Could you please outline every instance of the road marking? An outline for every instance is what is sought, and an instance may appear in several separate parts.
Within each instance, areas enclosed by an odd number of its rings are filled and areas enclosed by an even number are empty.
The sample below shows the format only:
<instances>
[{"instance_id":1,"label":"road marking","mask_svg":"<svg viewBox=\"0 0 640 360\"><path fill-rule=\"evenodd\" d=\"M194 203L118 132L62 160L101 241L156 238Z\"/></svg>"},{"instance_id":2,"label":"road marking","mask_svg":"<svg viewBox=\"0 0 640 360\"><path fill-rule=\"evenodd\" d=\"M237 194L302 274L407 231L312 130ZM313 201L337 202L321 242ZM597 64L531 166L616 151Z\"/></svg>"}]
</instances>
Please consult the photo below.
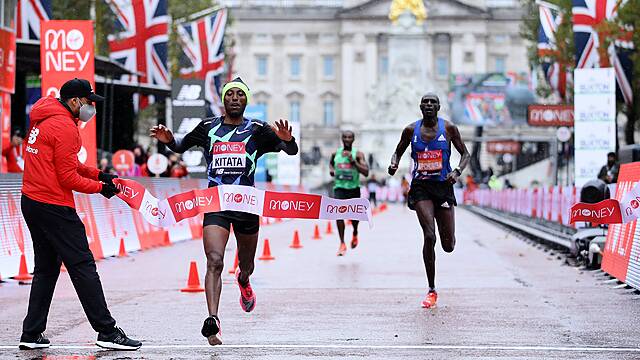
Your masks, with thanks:
<instances>
[{"instance_id":1,"label":"road marking","mask_svg":"<svg viewBox=\"0 0 640 360\"><path fill-rule=\"evenodd\" d=\"M548 351L567 352L615 352L620 353L625 352L640 353L640 348L624 347L583 347L527 346L487 345L343 345L301 344L297 345L289 344L240 344L236 345L219 345L214 348L242 349L324 349L381 350L475 350L484 351L488 350L501 351L523 351L544 352ZM154 349L158 350L167 349L191 349L212 348L212 346L203 344L193 345L186 344L184 345L174 344L176 345L143 345L141 349ZM81 350L85 349L102 350L96 346L90 345L54 345L49 349L74 350ZM0 350L17 350L17 345L0 345Z\"/></svg>"}]
</instances>

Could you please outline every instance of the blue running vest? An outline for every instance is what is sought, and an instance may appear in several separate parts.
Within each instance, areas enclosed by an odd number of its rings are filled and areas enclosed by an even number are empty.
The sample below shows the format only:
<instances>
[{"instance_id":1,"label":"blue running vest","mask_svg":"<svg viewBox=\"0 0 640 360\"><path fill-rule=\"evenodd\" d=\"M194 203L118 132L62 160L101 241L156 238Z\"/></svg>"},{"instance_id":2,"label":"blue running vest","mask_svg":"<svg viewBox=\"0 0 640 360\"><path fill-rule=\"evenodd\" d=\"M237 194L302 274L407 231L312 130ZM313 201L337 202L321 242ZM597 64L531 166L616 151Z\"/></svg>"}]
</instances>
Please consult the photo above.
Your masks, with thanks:
<instances>
[{"instance_id":1,"label":"blue running vest","mask_svg":"<svg viewBox=\"0 0 640 360\"><path fill-rule=\"evenodd\" d=\"M426 142L421 138L421 132L422 118L415 123L414 131L411 143L411 157L413 160L412 178L420 180L441 181L445 181L447 176L452 170L449 162L451 151L445 128L445 122L442 118L438 117L438 128L435 136L433 140Z\"/></svg>"}]
</instances>

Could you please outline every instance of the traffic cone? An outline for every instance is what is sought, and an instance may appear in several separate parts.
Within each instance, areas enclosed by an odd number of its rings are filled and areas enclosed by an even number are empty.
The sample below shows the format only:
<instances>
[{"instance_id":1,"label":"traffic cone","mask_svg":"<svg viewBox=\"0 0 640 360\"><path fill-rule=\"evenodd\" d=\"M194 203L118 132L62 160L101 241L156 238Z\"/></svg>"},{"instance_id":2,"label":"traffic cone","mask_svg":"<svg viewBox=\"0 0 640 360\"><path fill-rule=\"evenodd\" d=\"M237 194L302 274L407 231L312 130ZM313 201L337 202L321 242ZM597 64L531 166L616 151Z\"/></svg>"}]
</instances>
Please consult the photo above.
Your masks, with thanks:
<instances>
[{"instance_id":1,"label":"traffic cone","mask_svg":"<svg viewBox=\"0 0 640 360\"><path fill-rule=\"evenodd\" d=\"M327 223L326 234L330 234L334 233L332 231L332 222L330 221Z\"/></svg>"},{"instance_id":2,"label":"traffic cone","mask_svg":"<svg viewBox=\"0 0 640 360\"><path fill-rule=\"evenodd\" d=\"M187 285L187 286L179 291L184 292L202 292L205 290L200 285L199 277L197 267L196 261L191 261Z\"/></svg>"},{"instance_id":3,"label":"traffic cone","mask_svg":"<svg viewBox=\"0 0 640 360\"><path fill-rule=\"evenodd\" d=\"M234 262L233 267L229 270L229 274L235 274L237 267L238 269L239 261L238 256L238 252L236 251L235 259Z\"/></svg>"},{"instance_id":4,"label":"traffic cone","mask_svg":"<svg viewBox=\"0 0 640 360\"><path fill-rule=\"evenodd\" d=\"M316 240L320 240L321 238L320 232L318 224L316 224L314 228L314 234L312 239Z\"/></svg>"},{"instance_id":5,"label":"traffic cone","mask_svg":"<svg viewBox=\"0 0 640 360\"><path fill-rule=\"evenodd\" d=\"M284 221L280 218L276 218L275 221L275 223L281 223Z\"/></svg>"},{"instance_id":6,"label":"traffic cone","mask_svg":"<svg viewBox=\"0 0 640 360\"><path fill-rule=\"evenodd\" d=\"M171 240L170 242L169 232L167 231L165 231L162 245L164 246L168 246L172 245Z\"/></svg>"},{"instance_id":7,"label":"traffic cone","mask_svg":"<svg viewBox=\"0 0 640 360\"><path fill-rule=\"evenodd\" d=\"M118 257L127 257L128 255L125 248L124 240L125 239L121 238L119 249Z\"/></svg>"},{"instance_id":8,"label":"traffic cone","mask_svg":"<svg viewBox=\"0 0 640 360\"><path fill-rule=\"evenodd\" d=\"M346 220L346 225L349 226L353 225L352 224L352 221L349 219Z\"/></svg>"},{"instance_id":9,"label":"traffic cone","mask_svg":"<svg viewBox=\"0 0 640 360\"><path fill-rule=\"evenodd\" d=\"M381 204L379 211L382 212L386 210L387 209L387 205L388 204L385 203Z\"/></svg>"},{"instance_id":10,"label":"traffic cone","mask_svg":"<svg viewBox=\"0 0 640 360\"><path fill-rule=\"evenodd\" d=\"M24 281L32 280L33 276L29 274L26 262L26 258L24 254L22 254L20 259L19 270L19 274L14 277L15 280Z\"/></svg>"},{"instance_id":11,"label":"traffic cone","mask_svg":"<svg viewBox=\"0 0 640 360\"><path fill-rule=\"evenodd\" d=\"M264 241L263 250L263 254L257 259L262 260L275 260L275 256L274 258L271 254L270 248L269 241L270 240L266 239Z\"/></svg>"},{"instance_id":12,"label":"traffic cone","mask_svg":"<svg viewBox=\"0 0 640 360\"><path fill-rule=\"evenodd\" d=\"M300 240L298 230L295 230L294 232L293 241L291 245L289 247L294 249L298 249L303 247L300 242Z\"/></svg>"}]
</instances>

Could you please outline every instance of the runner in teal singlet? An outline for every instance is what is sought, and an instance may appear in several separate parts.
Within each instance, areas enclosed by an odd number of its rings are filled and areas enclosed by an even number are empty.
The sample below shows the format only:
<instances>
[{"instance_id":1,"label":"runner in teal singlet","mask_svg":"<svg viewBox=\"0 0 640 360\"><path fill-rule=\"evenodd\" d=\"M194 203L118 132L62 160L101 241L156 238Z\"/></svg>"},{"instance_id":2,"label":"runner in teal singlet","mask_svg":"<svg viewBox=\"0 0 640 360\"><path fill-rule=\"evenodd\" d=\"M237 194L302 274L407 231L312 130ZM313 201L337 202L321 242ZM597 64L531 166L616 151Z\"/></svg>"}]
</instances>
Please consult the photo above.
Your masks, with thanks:
<instances>
[{"instance_id":1,"label":"runner in teal singlet","mask_svg":"<svg viewBox=\"0 0 640 360\"><path fill-rule=\"evenodd\" d=\"M334 197L338 199L348 199L361 197L360 190L360 174L368 177L369 169L364 157L364 154L352 147L354 140L354 133L351 131L343 131L342 136L343 146L331 155L330 162L330 172L331 176L335 177L334 184ZM337 255L341 256L345 255L347 249L344 240L345 225L344 220L337 220L337 225L340 241L340 245ZM358 221L352 220L353 232L351 244L352 249L358 245Z\"/></svg>"}]
</instances>

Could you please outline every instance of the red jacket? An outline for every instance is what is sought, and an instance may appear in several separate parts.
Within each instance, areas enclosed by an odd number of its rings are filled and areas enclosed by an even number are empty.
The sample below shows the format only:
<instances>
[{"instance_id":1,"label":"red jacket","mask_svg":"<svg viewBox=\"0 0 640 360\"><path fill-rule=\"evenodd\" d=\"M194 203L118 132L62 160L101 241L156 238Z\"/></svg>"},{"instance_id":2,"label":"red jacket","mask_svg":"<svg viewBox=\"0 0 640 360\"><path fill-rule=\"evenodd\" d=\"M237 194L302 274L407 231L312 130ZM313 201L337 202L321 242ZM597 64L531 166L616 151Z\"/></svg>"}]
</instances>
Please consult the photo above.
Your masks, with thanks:
<instances>
[{"instance_id":1,"label":"red jacket","mask_svg":"<svg viewBox=\"0 0 640 360\"><path fill-rule=\"evenodd\" d=\"M81 139L77 125L78 120L74 118L66 107L53 97L45 97L38 100L33 106L30 113L31 127L26 137L25 160L22 193L33 200L50 204L65 206L75 208L74 200L72 191L87 193L100 193L102 185L98 180L99 169L85 166L78 161L77 155L81 148Z\"/></svg>"}]
</instances>

